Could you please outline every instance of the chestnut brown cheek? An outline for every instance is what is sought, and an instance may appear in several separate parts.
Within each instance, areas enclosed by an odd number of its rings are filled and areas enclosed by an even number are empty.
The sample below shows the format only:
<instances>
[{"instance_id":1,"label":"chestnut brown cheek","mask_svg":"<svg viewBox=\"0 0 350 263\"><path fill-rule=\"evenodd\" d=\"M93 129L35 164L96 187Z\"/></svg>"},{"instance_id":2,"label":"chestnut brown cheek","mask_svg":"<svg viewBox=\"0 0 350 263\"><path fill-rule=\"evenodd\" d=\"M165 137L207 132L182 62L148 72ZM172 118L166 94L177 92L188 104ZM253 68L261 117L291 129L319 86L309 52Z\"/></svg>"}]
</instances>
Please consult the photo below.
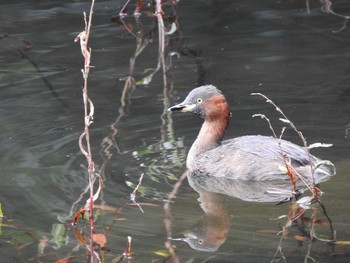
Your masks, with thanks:
<instances>
[{"instance_id":1,"label":"chestnut brown cheek","mask_svg":"<svg viewBox=\"0 0 350 263\"><path fill-rule=\"evenodd\" d=\"M215 105L211 104L205 106L206 110L206 114L210 120L220 119L224 116L226 116L229 114L229 110L226 104L220 102Z\"/></svg>"}]
</instances>

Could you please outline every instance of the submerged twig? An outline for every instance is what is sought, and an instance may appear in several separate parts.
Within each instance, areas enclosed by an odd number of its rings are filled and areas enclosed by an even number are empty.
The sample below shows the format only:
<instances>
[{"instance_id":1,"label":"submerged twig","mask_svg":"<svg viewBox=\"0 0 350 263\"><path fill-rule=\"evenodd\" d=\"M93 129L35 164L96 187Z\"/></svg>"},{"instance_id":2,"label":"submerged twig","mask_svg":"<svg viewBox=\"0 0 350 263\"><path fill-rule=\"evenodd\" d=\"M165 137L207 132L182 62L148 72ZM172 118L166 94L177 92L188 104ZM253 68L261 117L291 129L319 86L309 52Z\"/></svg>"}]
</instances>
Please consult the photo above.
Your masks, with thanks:
<instances>
[{"instance_id":1,"label":"submerged twig","mask_svg":"<svg viewBox=\"0 0 350 263\"><path fill-rule=\"evenodd\" d=\"M186 170L178 180L174 186L173 185L173 190L169 193L168 198L165 203L163 209L164 207L164 224L167 236L167 241L166 239L165 245L172 257L172 262L175 263L179 263L179 261L178 257L177 257L171 241L172 235L172 229L171 212L171 208L170 204L172 200L176 197L176 194L183 181L187 176L188 174L188 170Z\"/></svg>"}]
</instances>

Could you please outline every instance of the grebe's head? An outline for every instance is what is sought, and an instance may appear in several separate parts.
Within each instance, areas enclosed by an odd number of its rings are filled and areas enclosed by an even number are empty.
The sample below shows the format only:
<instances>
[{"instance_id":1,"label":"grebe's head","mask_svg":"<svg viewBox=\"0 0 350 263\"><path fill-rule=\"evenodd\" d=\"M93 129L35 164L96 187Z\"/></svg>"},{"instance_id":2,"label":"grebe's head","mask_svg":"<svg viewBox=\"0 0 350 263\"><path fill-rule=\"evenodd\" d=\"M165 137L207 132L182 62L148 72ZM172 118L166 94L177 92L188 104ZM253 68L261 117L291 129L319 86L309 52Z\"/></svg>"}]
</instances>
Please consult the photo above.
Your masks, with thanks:
<instances>
[{"instance_id":1,"label":"grebe's head","mask_svg":"<svg viewBox=\"0 0 350 263\"><path fill-rule=\"evenodd\" d=\"M204 118L209 120L220 117L225 117L225 118L230 116L230 111L229 106L224 96L219 89L212 85L206 85L193 89L187 96L185 100L181 103L173 106L168 109L169 111L191 112L199 115Z\"/></svg>"}]
</instances>

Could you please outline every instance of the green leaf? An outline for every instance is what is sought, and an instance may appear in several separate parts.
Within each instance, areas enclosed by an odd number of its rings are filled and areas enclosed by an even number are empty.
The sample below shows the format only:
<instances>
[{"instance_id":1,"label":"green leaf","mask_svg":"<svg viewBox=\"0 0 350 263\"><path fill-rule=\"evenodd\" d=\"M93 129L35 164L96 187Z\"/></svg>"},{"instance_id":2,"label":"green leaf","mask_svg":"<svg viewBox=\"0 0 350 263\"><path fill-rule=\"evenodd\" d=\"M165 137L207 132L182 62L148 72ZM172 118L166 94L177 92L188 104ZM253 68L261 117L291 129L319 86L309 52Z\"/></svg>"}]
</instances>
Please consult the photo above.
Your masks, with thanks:
<instances>
[{"instance_id":1,"label":"green leaf","mask_svg":"<svg viewBox=\"0 0 350 263\"><path fill-rule=\"evenodd\" d=\"M0 202L0 218L3 218L4 217L2 209L2 205Z\"/></svg>"},{"instance_id":2,"label":"green leaf","mask_svg":"<svg viewBox=\"0 0 350 263\"><path fill-rule=\"evenodd\" d=\"M164 257L170 257L171 255L169 251L167 250L158 250L153 252L156 253L154 254Z\"/></svg>"}]
</instances>

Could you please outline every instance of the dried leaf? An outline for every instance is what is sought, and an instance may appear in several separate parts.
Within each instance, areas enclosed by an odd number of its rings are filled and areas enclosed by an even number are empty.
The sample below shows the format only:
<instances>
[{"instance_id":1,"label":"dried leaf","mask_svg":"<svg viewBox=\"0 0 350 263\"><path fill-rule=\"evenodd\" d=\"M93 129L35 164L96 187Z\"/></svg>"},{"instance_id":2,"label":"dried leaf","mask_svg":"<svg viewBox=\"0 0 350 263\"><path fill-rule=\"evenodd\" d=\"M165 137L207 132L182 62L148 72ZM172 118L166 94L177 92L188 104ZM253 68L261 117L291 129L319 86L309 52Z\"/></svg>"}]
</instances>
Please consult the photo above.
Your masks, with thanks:
<instances>
[{"instance_id":1,"label":"dried leaf","mask_svg":"<svg viewBox=\"0 0 350 263\"><path fill-rule=\"evenodd\" d=\"M332 147L333 145L334 144L319 143L314 143L310 145L309 144L308 149L317 148L323 147L324 148Z\"/></svg>"},{"instance_id":2,"label":"dried leaf","mask_svg":"<svg viewBox=\"0 0 350 263\"><path fill-rule=\"evenodd\" d=\"M297 203L301 208L306 209L310 209L310 206L312 202L314 199L314 197L312 196L307 196L303 197L297 201Z\"/></svg>"},{"instance_id":3,"label":"dried leaf","mask_svg":"<svg viewBox=\"0 0 350 263\"><path fill-rule=\"evenodd\" d=\"M334 244L339 245L350 245L350 241L335 241Z\"/></svg>"},{"instance_id":4,"label":"dried leaf","mask_svg":"<svg viewBox=\"0 0 350 263\"><path fill-rule=\"evenodd\" d=\"M305 241L309 240L309 238L304 236L296 235L294 237L295 240L300 241Z\"/></svg>"},{"instance_id":5,"label":"dried leaf","mask_svg":"<svg viewBox=\"0 0 350 263\"><path fill-rule=\"evenodd\" d=\"M170 35L176 32L177 28L176 24L174 23L173 22L169 31L164 34L166 35Z\"/></svg>"},{"instance_id":6,"label":"dried leaf","mask_svg":"<svg viewBox=\"0 0 350 263\"><path fill-rule=\"evenodd\" d=\"M280 118L279 119L279 120L285 123L290 124L291 123L288 119Z\"/></svg>"},{"instance_id":7,"label":"dried leaf","mask_svg":"<svg viewBox=\"0 0 350 263\"><path fill-rule=\"evenodd\" d=\"M263 230L259 230L255 231L258 233L273 234L277 234L281 231L280 230L272 229L264 229Z\"/></svg>"},{"instance_id":8,"label":"dried leaf","mask_svg":"<svg viewBox=\"0 0 350 263\"><path fill-rule=\"evenodd\" d=\"M71 259L72 259L76 256L68 256L70 257L63 258L56 261L55 263L69 263Z\"/></svg>"},{"instance_id":9,"label":"dried leaf","mask_svg":"<svg viewBox=\"0 0 350 263\"><path fill-rule=\"evenodd\" d=\"M99 209L105 211L109 211L115 213L119 210L115 208L110 206L102 205L94 205L94 208Z\"/></svg>"},{"instance_id":10,"label":"dried leaf","mask_svg":"<svg viewBox=\"0 0 350 263\"><path fill-rule=\"evenodd\" d=\"M93 241L97 244L101 246L99 247L104 247L107 242L107 239L105 235L103 234L93 234L92 237Z\"/></svg>"}]
</instances>

